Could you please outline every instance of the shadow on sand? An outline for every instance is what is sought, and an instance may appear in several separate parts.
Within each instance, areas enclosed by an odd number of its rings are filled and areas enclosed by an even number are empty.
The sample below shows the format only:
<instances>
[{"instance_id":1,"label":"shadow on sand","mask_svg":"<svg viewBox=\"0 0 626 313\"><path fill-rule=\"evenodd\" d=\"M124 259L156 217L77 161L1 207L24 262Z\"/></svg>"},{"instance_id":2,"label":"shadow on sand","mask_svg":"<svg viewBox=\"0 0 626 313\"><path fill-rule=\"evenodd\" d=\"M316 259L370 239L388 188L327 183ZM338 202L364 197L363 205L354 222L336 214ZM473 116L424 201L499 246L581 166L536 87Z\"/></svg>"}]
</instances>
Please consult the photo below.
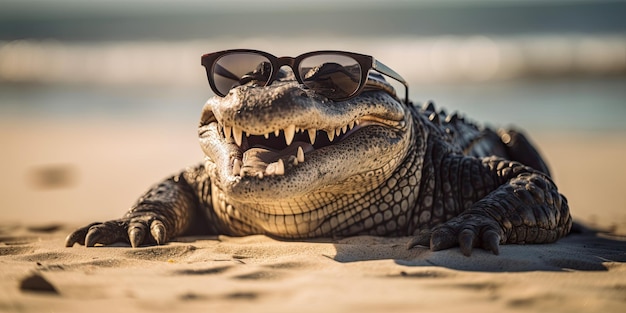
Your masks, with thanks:
<instances>
[{"instance_id":1,"label":"shadow on sand","mask_svg":"<svg viewBox=\"0 0 626 313\"><path fill-rule=\"evenodd\" d=\"M613 235L590 229L580 225L576 225L576 229L573 233L553 244L531 245L507 245L501 246L500 255L495 255L480 249L475 250L470 257L466 257L456 248L435 252L431 251L425 247L417 247L407 250L406 244L410 238L385 238L369 237L365 240L358 240L362 237L347 238L334 243L337 253L332 259L342 263L375 260L393 259L397 264L407 266L435 266L464 271L505 272L546 271L606 271L614 263L626 263L626 237ZM368 241L367 245L363 247L363 241Z\"/></svg>"}]
</instances>

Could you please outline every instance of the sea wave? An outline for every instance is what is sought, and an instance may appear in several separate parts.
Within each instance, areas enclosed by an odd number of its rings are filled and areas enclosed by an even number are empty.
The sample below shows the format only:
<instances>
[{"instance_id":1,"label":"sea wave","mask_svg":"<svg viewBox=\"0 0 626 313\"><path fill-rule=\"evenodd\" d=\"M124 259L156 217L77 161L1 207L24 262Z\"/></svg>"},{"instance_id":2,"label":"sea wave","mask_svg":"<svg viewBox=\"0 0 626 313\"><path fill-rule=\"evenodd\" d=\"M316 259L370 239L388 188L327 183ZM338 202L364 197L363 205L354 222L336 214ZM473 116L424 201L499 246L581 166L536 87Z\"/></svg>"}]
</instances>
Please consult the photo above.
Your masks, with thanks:
<instances>
[{"instance_id":1,"label":"sea wave","mask_svg":"<svg viewBox=\"0 0 626 313\"><path fill-rule=\"evenodd\" d=\"M0 42L0 83L41 84L184 86L196 86L206 83L205 74L200 65L200 57L203 53L230 48L253 48L267 51L276 55L295 55L312 50L327 49L346 50L370 54L399 72L411 83L447 83L504 81L537 77L546 78L620 76L626 75L626 35L526 35L499 37L498 36L471 36L402 37L390 38L312 38L286 39L278 37L225 38L210 40L152 41L67 42L47 40L24 40Z\"/></svg>"}]
</instances>

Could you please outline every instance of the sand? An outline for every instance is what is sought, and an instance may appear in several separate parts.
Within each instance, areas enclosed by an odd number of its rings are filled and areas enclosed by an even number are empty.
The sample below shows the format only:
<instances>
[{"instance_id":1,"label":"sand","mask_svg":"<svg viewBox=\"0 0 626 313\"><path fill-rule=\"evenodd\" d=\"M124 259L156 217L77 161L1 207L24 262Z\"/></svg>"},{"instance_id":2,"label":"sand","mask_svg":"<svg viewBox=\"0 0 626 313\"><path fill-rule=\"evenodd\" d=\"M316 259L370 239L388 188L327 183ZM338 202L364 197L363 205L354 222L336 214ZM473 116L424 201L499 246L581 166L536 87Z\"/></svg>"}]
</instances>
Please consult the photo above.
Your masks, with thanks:
<instances>
[{"instance_id":1,"label":"sand","mask_svg":"<svg viewBox=\"0 0 626 313\"><path fill-rule=\"evenodd\" d=\"M423 247L406 250L407 238L356 237L343 239L296 242L277 241L264 236L232 237L183 237L163 246L132 249L120 243L106 248L64 247L64 238L74 228L93 221L119 217L138 195L151 184L185 166L200 160L201 154L195 139L194 121L163 129L158 123L110 125L110 121L72 121L56 122L29 120L0 124L0 139L3 144L0 214L0 312L172 312L195 311L232 312L243 311L266 312L510 312L531 311L554 312L624 312L626 308L626 218L624 189L626 140L625 134L585 133L530 133L552 166L557 184L569 200L575 221L589 226L552 245L504 245L499 256L476 250L470 258L462 256L457 248L434 253Z\"/></svg>"}]
</instances>

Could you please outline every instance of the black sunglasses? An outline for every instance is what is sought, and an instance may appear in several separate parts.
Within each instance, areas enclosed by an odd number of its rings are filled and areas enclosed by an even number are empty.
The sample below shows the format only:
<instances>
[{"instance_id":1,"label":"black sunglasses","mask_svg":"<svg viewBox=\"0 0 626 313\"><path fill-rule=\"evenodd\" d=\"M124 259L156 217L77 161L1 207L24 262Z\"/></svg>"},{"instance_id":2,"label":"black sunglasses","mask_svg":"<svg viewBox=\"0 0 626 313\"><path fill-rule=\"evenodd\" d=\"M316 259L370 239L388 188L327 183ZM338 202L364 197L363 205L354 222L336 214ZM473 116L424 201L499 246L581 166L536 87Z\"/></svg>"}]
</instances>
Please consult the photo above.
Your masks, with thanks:
<instances>
[{"instance_id":1,"label":"black sunglasses","mask_svg":"<svg viewBox=\"0 0 626 313\"><path fill-rule=\"evenodd\" d=\"M290 57L278 57L262 51L243 49L234 49L205 54L201 59L201 63L205 67L210 86L216 95L223 97L233 88L254 81L264 86L271 84L278 76L278 69L285 65L291 67L298 82L333 101L344 101L359 95L366 84L369 70L373 69L402 83L405 87L405 103L408 103L408 84L400 75L371 56L356 53L340 51L317 51L305 53L294 58Z\"/></svg>"}]
</instances>

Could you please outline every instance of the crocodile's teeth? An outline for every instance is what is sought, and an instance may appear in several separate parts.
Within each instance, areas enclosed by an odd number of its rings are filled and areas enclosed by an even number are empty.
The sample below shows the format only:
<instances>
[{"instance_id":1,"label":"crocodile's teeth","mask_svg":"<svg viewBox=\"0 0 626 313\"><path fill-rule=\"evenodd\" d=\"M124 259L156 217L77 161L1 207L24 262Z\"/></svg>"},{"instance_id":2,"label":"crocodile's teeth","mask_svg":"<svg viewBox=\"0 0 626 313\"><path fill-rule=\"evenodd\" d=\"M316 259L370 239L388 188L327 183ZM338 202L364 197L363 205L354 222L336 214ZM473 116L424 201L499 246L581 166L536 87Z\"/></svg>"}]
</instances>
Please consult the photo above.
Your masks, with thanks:
<instances>
[{"instance_id":1,"label":"crocodile's teeth","mask_svg":"<svg viewBox=\"0 0 626 313\"><path fill-rule=\"evenodd\" d=\"M224 135L226 139L229 139L232 135L231 130L233 129L229 126L224 126Z\"/></svg>"},{"instance_id":2,"label":"crocodile's teeth","mask_svg":"<svg viewBox=\"0 0 626 313\"><path fill-rule=\"evenodd\" d=\"M264 176L263 172L259 172L258 171L257 176L259 179L263 179L264 177Z\"/></svg>"},{"instance_id":3,"label":"crocodile's teeth","mask_svg":"<svg viewBox=\"0 0 626 313\"><path fill-rule=\"evenodd\" d=\"M349 125L344 125L341 130L342 130L343 133L346 133L348 126Z\"/></svg>"},{"instance_id":4,"label":"crocodile's teeth","mask_svg":"<svg viewBox=\"0 0 626 313\"><path fill-rule=\"evenodd\" d=\"M337 136L341 135L342 128L341 130L341 128L337 128L335 131L335 135Z\"/></svg>"},{"instance_id":5,"label":"crocodile's teeth","mask_svg":"<svg viewBox=\"0 0 626 313\"><path fill-rule=\"evenodd\" d=\"M284 163L282 159L279 159L276 163L276 167L275 174L278 175L284 175L285 170Z\"/></svg>"},{"instance_id":6,"label":"crocodile's teeth","mask_svg":"<svg viewBox=\"0 0 626 313\"><path fill-rule=\"evenodd\" d=\"M292 124L285 129L284 130L285 138L287 146L288 146L292 143L295 133L295 126L296 125Z\"/></svg>"},{"instance_id":7,"label":"crocodile's teeth","mask_svg":"<svg viewBox=\"0 0 626 313\"><path fill-rule=\"evenodd\" d=\"M266 167L265 174L269 176L274 175L276 171L276 162L272 163L271 163Z\"/></svg>"},{"instance_id":8,"label":"crocodile's teeth","mask_svg":"<svg viewBox=\"0 0 626 313\"><path fill-rule=\"evenodd\" d=\"M238 146L241 146L242 140L242 136L243 130L240 128L235 126L232 128L233 134L233 136L235 141Z\"/></svg>"},{"instance_id":9,"label":"crocodile's teeth","mask_svg":"<svg viewBox=\"0 0 626 313\"><path fill-rule=\"evenodd\" d=\"M315 142L317 130L313 129L309 129L307 130L310 140L311 144L313 145Z\"/></svg>"},{"instance_id":10,"label":"crocodile's teeth","mask_svg":"<svg viewBox=\"0 0 626 313\"><path fill-rule=\"evenodd\" d=\"M327 133L329 141L331 141L332 142L335 136L335 132L333 131L327 131Z\"/></svg>"},{"instance_id":11,"label":"crocodile's teeth","mask_svg":"<svg viewBox=\"0 0 626 313\"><path fill-rule=\"evenodd\" d=\"M269 139L269 135L271 134L267 133L265 135L264 133L264 138L267 139Z\"/></svg>"},{"instance_id":12,"label":"crocodile's teeth","mask_svg":"<svg viewBox=\"0 0 626 313\"><path fill-rule=\"evenodd\" d=\"M360 125L361 124L361 120L357 119L355 122L356 125Z\"/></svg>"},{"instance_id":13,"label":"crocodile's teeth","mask_svg":"<svg viewBox=\"0 0 626 313\"><path fill-rule=\"evenodd\" d=\"M348 126L350 130L351 129L354 128L355 124L355 121L351 121Z\"/></svg>"},{"instance_id":14,"label":"crocodile's teeth","mask_svg":"<svg viewBox=\"0 0 626 313\"><path fill-rule=\"evenodd\" d=\"M233 167L232 174L235 175L240 175L242 163L241 160L237 159L234 159L233 163Z\"/></svg>"},{"instance_id":15,"label":"crocodile's teeth","mask_svg":"<svg viewBox=\"0 0 626 313\"><path fill-rule=\"evenodd\" d=\"M303 150L301 146L299 146L297 152L296 158L299 163L303 163L304 161L304 154Z\"/></svg>"},{"instance_id":16,"label":"crocodile's teeth","mask_svg":"<svg viewBox=\"0 0 626 313\"><path fill-rule=\"evenodd\" d=\"M280 130L278 129L274 131L274 134L277 138L279 136L280 132Z\"/></svg>"}]
</instances>

